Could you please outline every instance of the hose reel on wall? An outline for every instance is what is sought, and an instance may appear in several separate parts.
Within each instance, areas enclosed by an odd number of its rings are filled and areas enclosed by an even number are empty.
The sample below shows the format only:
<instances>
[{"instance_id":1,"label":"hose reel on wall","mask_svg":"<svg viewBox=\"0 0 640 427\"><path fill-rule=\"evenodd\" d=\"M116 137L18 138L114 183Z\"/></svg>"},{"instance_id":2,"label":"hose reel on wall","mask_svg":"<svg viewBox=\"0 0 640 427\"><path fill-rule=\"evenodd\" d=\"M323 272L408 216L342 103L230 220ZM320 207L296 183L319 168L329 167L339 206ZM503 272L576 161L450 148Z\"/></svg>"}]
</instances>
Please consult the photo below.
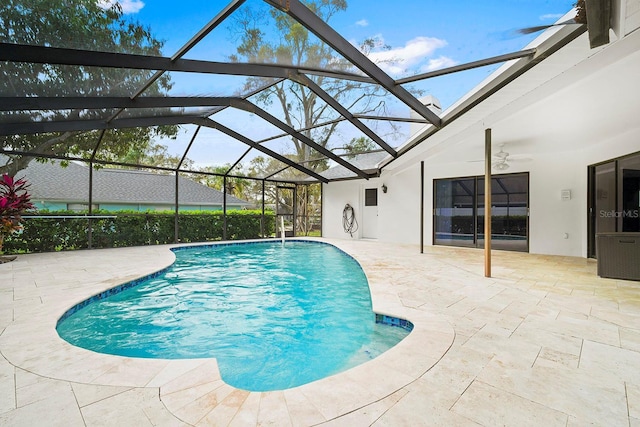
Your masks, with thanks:
<instances>
[{"instance_id":1,"label":"hose reel on wall","mask_svg":"<svg viewBox=\"0 0 640 427\"><path fill-rule=\"evenodd\" d=\"M343 228L345 233L349 233L351 237L353 237L353 233L357 231L358 227L358 223L355 217L355 213L354 209L350 204L346 204L343 210Z\"/></svg>"}]
</instances>

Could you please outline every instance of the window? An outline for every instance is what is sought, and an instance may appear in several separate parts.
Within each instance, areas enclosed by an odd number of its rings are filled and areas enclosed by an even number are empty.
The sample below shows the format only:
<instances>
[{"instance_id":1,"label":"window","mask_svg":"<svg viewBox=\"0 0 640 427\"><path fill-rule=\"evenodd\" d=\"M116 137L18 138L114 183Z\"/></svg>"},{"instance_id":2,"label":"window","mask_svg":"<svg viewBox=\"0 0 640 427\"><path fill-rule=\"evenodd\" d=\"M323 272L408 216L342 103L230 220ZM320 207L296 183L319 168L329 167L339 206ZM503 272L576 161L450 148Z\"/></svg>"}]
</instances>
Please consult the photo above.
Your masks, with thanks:
<instances>
[{"instance_id":1,"label":"window","mask_svg":"<svg viewBox=\"0 0 640 427\"><path fill-rule=\"evenodd\" d=\"M377 206L377 198L378 200L377 188L373 188L371 189L365 189L365 206Z\"/></svg>"},{"instance_id":2,"label":"window","mask_svg":"<svg viewBox=\"0 0 640 427\"><path fill-rule=\"evenodd\" d=\"M475 177L434 180L434 244L473 247L484 247L484 177ZM528 251L528 205L529 175L525 174L500 175L492 177L492 248L519 251Z\"/></svg>"}]
</instances>

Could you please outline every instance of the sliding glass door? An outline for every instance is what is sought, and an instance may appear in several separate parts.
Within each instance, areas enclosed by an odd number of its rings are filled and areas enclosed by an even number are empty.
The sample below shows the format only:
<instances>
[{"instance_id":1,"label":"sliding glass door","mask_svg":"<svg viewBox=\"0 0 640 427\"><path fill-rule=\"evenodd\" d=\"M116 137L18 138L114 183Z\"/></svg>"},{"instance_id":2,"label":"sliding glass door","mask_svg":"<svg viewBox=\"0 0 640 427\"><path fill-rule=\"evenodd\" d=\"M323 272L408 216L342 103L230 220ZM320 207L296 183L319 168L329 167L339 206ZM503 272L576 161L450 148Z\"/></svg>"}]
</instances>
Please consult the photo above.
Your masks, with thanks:
<instances>
[{"instance_id":1,"label":"sliding glass door","mask_svg":"<svg viewBox=\"0 0 640 427\"><path fill-rule=\"evenodd\" d=\"M435 191L434 228L435 232L434 239L434 244L461 246L476 246L476 178L459 178L438 180L434 181Z\"/></svg>"},{"instance_id":2,"label":"sliding glass door","mask_svg":"<svg viewBox=\"0 0 640 427\"><path fill-rule=\"evenodd\" d=\"M623 159L619 160L619 166L618 183L619 193L618 198L621 210L621 214L617 218L619 222L619 229L623 232L640 232L640 154L627 157Z\"/></svg>"},{"instance_id":3,"label":"sliding glass door","mask_svg":"<svg viewBox=\"0 0 640 427\"><path fill-rule=\"evenodd\" d=\"M434 181L434 244L484 248L484 177L478 177L443 179ZM527 173L519 174L497 175L492 178L492 248L528 252L528 224L529 178Z\"/></svg>"},{"instance_id":4,"label":"sliding glass door","mask_svg":"<svg viewBox=\"0 0 640 427\"><path fill-rule=\"evenodd\" d=\"M640 232L640 153L634 154L595 165L589 166L589 223L588 254L591 258L596 256L596 233L627 232Z\"/></svg>"}]
</instances>

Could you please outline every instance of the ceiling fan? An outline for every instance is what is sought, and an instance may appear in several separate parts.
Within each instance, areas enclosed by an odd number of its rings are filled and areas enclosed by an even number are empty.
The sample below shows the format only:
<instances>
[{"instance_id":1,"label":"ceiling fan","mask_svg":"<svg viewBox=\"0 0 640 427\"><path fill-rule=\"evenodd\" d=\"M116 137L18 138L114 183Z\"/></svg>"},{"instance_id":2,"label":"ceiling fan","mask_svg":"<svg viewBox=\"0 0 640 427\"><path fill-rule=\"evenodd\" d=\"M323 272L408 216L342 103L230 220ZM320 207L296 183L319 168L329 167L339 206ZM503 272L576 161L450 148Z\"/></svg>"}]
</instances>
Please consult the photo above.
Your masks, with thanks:
<instances>
[{"instance_id":1,"label":"ceiling fan","mask_svg":"<svg viewBox=\"0 0 640 427\"><path fill-rule=\"evenodd\" d=\"M509 153L504 151L504 144L500 144L500 149L494 156L494 161L492 165L495 170L501 171L505 170L509 168L509 164L507 162L508 156L509 158Z\"/></svg>"},{"instance_id":2,"label":"ceiling fan","mask_svg":"<svg viewBox=\"0 0 640 427\"><path fill-rule=\"evenodd\" d=\"M507 170L510 166L510 162L527 162L533 160L525 155L512 155L504 150L505 143L499 145L500 149L493 157L492 167L498 171L502 171Z\"/></svg>"},{"instance_id":3,"label":"ceiling fan","mask_svg":"<svg viewBox=\"0 0 640 427\"><path fill-rule=\"evenodd\" d=\"M518 155L512 155L504 149L505 145L504 143L499 145L500 148L499 151L493 154L492 164L492 168L498 171L503 171L507 170L510 166L510 162L518 162L529 161L533 160L529 157ZM470 162L484 162L484 160L474 160Z\"/></svg>"}]
</instances>

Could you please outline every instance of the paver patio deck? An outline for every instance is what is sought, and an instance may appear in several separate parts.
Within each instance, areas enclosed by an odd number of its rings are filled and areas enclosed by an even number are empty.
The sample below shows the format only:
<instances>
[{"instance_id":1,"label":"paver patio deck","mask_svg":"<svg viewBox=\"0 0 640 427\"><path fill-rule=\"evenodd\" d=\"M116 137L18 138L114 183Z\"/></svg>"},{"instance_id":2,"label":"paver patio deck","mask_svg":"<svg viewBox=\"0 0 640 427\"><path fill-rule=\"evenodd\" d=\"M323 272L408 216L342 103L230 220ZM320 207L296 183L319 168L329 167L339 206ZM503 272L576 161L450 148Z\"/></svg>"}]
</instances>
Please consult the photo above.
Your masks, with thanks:
<instances>
[{"instance_id":1,"label":"paver patio deck","mask_svg":"<svg viewBox=\"0 0 640 427\"><path fill-rule=\"evenodd\" d=\"M285 391L254 393L233 388L222 381L214 359L178 360L135 359L105 355L74 347L59 338L55 331L56 320L71 306L103 290L163 268L174 260L168 246L145 247L22 255L12 262L0 265L0 425L15 426L55 425L68 426L206 426L304 426L321 424L328 426L585 426L640 426L640 282L598 278L594 260L494 251L493 278L483 278L483 251L471 249L427 247L422 255L417 246L361 241L322 239L345 250L360 262L369 279L375 311L412 320L416 329L397 346L372 361L332 377Z\"/></svg>"}]
</instances>

